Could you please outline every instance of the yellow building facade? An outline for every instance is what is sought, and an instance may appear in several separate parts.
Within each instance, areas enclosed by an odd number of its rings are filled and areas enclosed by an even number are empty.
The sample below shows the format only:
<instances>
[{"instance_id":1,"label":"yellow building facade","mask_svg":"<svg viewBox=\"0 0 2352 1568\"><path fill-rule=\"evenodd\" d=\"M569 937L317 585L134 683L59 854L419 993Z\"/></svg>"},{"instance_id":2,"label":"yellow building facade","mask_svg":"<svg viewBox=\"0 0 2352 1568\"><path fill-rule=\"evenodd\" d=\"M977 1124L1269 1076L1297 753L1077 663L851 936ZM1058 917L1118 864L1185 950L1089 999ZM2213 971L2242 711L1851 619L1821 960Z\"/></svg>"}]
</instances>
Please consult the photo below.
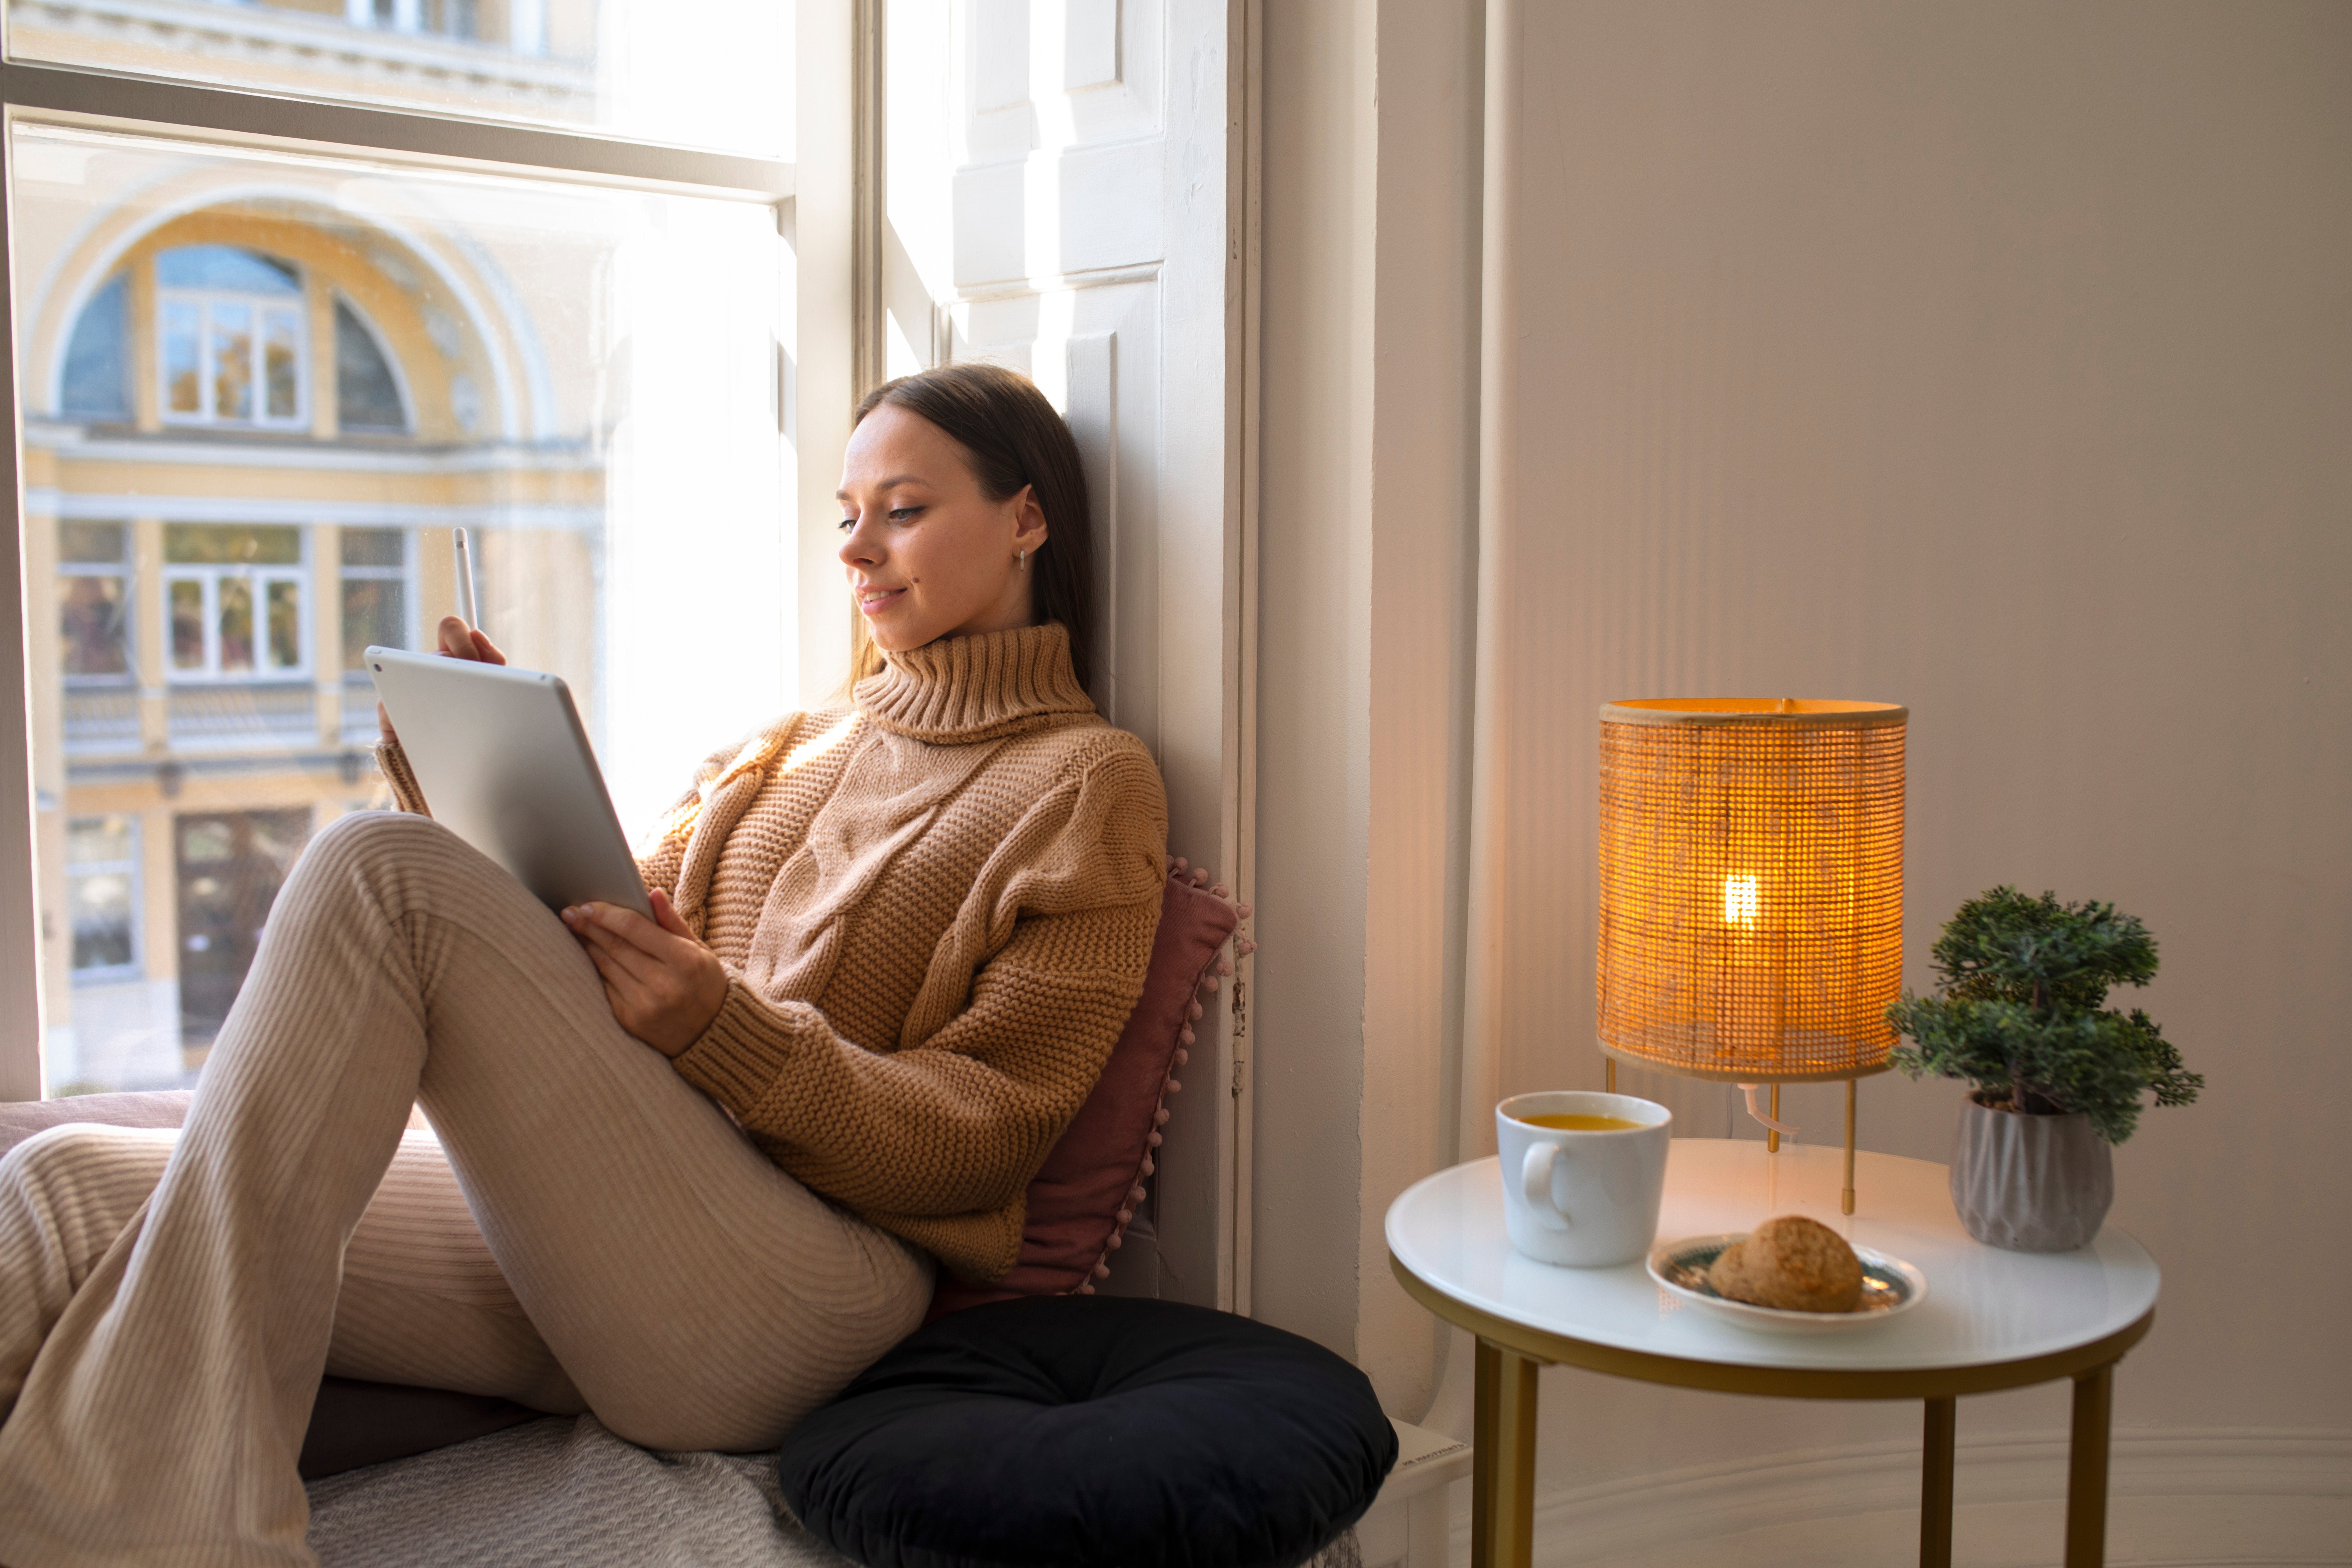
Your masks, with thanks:
<instances>
[{"instance_id":1,"label":"yellow building facade","mask_svg":"<svg viewBox=\"0 0 2352 1568\"><path fill-rule=\"evenodd\" d=\"M550 375L511 280L492 310L488 258L462 232L407 237L357 216L330 172L278 166L257 193L249 171L201 156L153 159L118 204L94 198L54 255L24 340L26 527L47 1053L52 1092L189 1082L242 981L278 881L308 837L339 814L382 805L373 698L358 655L370 643L421 647L456 603L451 529L469 527L499 636L571 674L583 705L594 702L594 603L604 474L598 445L578 413L544 405ZM32 145L35 167L63 150Z\"/></svg>"},{"instance_id":2,"label":"yellow building facade","mask_svg":"<svg viewBox=\"0 0 2352 1568\"><path fill-rule=\"evenodd\" d=\"M484 627L519 663L563 677L596 743L625 826L657 814L698 755L775 712L794 687L786 328L790 268L772 204L478 169L17 121L11 160L45 1077L51 1094L191 1083L249 966L277 888L304 842L338 815L386 803L371 752L378 721L360 654L370 644L418 647L458 604L451 530L468 531ZM596 0L37 0L10 8L12 57L439 112L628 131L657 125L675 141L764 147L790 120L790 5L678 18L659 5ZM742 47L715 64L709 28L724 26Z\"/></svg>"}]
</instances>

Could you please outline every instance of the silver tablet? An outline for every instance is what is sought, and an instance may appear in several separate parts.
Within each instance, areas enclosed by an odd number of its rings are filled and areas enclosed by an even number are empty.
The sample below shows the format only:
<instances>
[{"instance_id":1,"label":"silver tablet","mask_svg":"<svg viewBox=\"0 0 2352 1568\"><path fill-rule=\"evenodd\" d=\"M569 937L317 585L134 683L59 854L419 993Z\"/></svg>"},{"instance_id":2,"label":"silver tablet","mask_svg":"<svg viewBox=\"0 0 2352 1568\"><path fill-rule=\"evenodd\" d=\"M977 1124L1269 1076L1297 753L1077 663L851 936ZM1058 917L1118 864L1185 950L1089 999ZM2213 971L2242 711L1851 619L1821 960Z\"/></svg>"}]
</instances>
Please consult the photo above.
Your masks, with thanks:
<instances>
[{"instance_id":1,"label":"silver tablet","mask_svg":"<svg viewBox=\"0 0 2352 1568\"><path fill-rule=\"evenodd\" d=\"M501 866L552 910L596 900L651 916L651 905L565 683L555 675L372 646L365 660L434 817Z\"/></svg>"}]
</instances>

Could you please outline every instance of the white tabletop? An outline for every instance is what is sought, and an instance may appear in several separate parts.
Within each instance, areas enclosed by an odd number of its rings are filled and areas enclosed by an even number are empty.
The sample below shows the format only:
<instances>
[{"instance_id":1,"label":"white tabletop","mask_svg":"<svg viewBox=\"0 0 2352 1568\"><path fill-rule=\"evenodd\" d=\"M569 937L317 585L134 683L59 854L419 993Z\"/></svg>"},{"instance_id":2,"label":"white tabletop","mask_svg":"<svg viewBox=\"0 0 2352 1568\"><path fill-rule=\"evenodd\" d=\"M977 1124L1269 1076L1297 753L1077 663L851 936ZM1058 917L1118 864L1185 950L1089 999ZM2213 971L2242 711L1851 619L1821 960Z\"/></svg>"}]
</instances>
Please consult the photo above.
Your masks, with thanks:
<instances>
[{"instance_id":1,"label":"white tabletop","mask_svg":"<svg viewBox=\"0 0 2352 1568\"><path fill-rule=\"evenodd\" d=\"M2141 1244L2111 1224L2085 1248L2067 1254L2019 1253L1981 1245L1965 1233L1952 1206L1946 1165L1874 1153L1857 1155L1857 1214L1841 1215L1842 1150L1790 1145L1770 1155L1760 1142L1676 1139L1672 1142L1658 1239L1747 1230L1775 1215L1804 1214L1869 1247L1918 1267L1928 1281L1927 1300L1895 1319L1834 1333L1783 1337L1744 1329L1676 1301L1650 1279L1642 1262L1590 1270L1543 1264L1517 1253L1507 1237L1498 1163L1492 1158L1455 1166L1416 1184L1387 1213L1387 1244L1398 1263L1444 1297L1540 1332L1624 1351L1726 1366L1886 1372L1984 1366L2075 1350L2127 1329L2153 1309L2159 1271Z\"/></svg>"}]
</instances>

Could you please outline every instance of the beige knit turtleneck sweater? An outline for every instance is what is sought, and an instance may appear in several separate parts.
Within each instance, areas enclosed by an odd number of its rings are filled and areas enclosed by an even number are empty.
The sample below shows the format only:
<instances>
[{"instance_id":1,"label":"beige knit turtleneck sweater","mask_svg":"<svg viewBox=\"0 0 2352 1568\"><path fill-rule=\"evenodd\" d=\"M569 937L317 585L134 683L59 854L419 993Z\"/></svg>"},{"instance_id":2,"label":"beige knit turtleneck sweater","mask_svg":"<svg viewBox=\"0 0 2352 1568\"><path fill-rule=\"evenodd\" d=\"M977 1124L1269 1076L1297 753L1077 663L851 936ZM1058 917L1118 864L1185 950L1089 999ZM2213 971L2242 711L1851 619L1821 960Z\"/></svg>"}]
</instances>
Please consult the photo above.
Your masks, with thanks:
<instances>
[{"instance_id":1,"label":"beige knit turtleneck sweater","mask_svg":"<svg viewBox=\"0 0 2352 1568\"><path fill-rule=\"evenodd\" d=\"M1064 628L1052 625L944 641L887 657L885 671L857 684L852 703L789 716L709 759L639 855L646 885L662 887L729 972L729 995L709 1030L675 1061L681 1075L727 1108L778 1164L811 1188L929 1251L965 1278L994 1278L1016 1260L1027 1184L1088 1093L1140 992L1162 896L1167 816L1160 777L1140 740L1103 721L1073 676ZM404 809L425 809L405 758L389 742L378 753Z\"/></svg>"}]
</instances>

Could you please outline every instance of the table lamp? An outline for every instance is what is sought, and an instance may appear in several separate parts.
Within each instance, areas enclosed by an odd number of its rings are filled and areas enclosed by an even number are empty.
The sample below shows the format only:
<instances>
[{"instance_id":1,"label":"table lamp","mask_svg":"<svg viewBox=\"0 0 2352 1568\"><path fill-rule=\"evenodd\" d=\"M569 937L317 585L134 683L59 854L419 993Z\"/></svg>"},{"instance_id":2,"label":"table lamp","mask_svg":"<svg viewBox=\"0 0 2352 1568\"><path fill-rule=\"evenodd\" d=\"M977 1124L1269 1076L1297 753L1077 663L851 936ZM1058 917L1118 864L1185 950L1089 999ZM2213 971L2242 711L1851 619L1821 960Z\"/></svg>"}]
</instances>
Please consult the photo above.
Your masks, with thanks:
<instances>
[{"instance_id":1,"label":"table lamp","mask_svg":"<svg viewBox=\"0 0 2352 1568\"><path fill-rule=\"evenodd\" d=\"M1611 1090L1618 1061L1694 1078L1738 1083L1778 1152L1780 1084L1841 1079L1846 1081L1843 1213L1853 1214L1857 1079L1886 1069L1895 1038L1885 1010L1900 996L1906 707L1883 703L1784 699L1661 699L1616 701L1601 707L1599 848L1600 919L1597 1031ZM1770 1110L1758 1110L1757 1090L1769 1086Z\"/></svg>"}]
</instances>

